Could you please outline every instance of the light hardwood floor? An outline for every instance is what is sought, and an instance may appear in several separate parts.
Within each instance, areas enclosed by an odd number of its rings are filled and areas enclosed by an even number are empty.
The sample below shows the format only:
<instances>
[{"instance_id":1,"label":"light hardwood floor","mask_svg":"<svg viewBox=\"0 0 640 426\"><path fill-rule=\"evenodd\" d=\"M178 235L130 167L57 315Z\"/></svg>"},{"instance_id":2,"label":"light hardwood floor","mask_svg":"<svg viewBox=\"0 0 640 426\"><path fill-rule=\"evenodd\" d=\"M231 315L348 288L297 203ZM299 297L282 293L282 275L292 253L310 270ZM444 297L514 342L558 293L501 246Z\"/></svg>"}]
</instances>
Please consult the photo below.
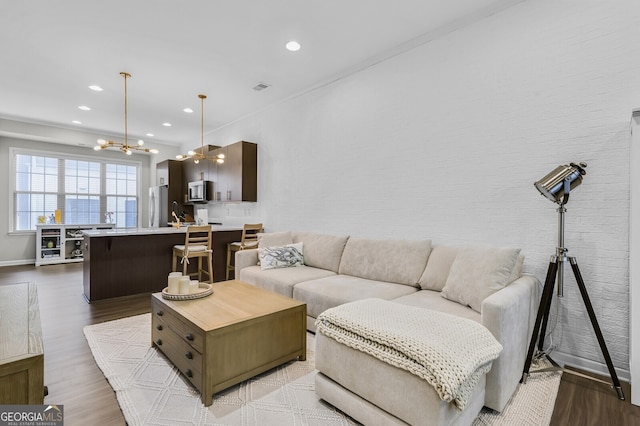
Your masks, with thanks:
<instances>
[{"instance_id":1,"label":"light hardwood floor","mask_svg":"<svg viewBox=\"0 0 640 426\"><path fill-rule=\"evenodd\" d=\"M82 331L84 326L151 311L150 295L142 295L103 301L87 304L82 295L82 264L68 264L64 265L49 265L36 268L32 265L0 267L0 285L21 282L33 282L37 283L45 351L45 383L50 391L44 403L64 405L65 426L86 425L125 425L124 420L112 389L95 363ZM628 400L620 401L613 390L606 385L564 373L558 395L551 425L612 425L640 425L640 408L629 403L630 392L628 384L623 382L623 389Z\"/></svg>"}]
</instances>

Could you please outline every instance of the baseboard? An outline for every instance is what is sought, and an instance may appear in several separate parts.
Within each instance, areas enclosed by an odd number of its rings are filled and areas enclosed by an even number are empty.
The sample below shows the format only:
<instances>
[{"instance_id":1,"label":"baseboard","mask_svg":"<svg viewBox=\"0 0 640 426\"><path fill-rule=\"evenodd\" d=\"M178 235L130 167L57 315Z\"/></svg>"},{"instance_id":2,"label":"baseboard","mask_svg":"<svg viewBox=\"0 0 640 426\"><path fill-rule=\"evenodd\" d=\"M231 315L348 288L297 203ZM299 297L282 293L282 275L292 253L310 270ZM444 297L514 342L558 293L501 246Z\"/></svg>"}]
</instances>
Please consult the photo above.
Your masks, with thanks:
<instances>
[{"instance_id":1,"label":"baseboard","mask_svg":"<svg viewBox=\"0 0 640 426\"><path fill-rule=\"evenodd\" d=\"M606 364L601 363L556 351L553 351L549 356L561 366L565 366L565 365L577 368L586 371L608 377L610 377L610 374ZM618 377L620 381L630 382L630 371L626 369L615 368Z\"/></svg>"},{"instance_id":2,"label":"baseboard","mask_svg":"<svg viewBox=\"0 0 640 426\"><path fill-rule=\"evenodd\" d=\"M27 259L25 260L18 260L4 261L0 261L0 267L8 266L29 265L29 264L34 265L35 263L35 259Z\"/></svg>"}]
</instances>

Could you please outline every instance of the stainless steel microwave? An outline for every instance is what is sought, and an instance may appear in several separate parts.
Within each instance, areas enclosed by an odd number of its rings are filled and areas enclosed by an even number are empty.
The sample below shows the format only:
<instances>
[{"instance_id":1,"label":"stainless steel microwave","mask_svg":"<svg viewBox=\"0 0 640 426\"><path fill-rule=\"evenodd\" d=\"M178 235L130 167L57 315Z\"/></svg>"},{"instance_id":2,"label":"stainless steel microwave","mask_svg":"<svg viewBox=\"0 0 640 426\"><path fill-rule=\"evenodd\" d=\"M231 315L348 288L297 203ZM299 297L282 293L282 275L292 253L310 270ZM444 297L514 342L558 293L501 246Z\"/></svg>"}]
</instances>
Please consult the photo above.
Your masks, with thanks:
<instances>
[{"instance_id":1,"label":"stainless steel microwave","mask_svg":"<svg viewBox=\"0 0 640 426\"><path fill-rule=\"evenodd\" d=\"M208 181L201 180L201 181L188 182L188 197L187 195L188 202L195 203L206 203L210 194L212 187L212 182Z\"/></svg>"}]
</instances>

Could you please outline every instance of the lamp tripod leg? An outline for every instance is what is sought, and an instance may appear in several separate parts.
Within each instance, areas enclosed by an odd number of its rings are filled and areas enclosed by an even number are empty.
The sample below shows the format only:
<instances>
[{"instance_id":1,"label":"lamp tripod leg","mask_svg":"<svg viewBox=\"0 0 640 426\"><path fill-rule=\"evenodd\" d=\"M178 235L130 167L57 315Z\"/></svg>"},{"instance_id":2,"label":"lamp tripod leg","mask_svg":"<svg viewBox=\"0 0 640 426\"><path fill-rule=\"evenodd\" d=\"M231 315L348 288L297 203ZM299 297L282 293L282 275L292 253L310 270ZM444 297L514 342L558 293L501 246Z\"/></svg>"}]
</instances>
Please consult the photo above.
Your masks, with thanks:
<instances>
[{"instance_id":1,"label":"lamp tripod leg","mask_svg":"<svg viewBox=\"0 0 640 426\"><path fill-rule=\"evenodd\" d=\"M623 392L609 353L600 328L596 317L583 279L576 260L574 257L570 257L569 260L576 280L584 303L603 355L606 363L615 389L620 400L625 400Z\"/></svg>"},{"instance_id":2,"label":"lamp tripod leg","mask_svg":"<svg viewBox=\"0 0 640 426\"><path fill-rule=\"evenodd\" d=\"M528 378L537 340L539 334L539 350L541 350L544 342L544 336L552 299L553 291L555 284L555 279L558 267L558 259L554 255L549 265L541 299L539 306L535 323L523 371L523 375L520 383L526 383L527 378ZM541 326L544 322L543 330L540 334Z\"/></svg>"}]
</instances>

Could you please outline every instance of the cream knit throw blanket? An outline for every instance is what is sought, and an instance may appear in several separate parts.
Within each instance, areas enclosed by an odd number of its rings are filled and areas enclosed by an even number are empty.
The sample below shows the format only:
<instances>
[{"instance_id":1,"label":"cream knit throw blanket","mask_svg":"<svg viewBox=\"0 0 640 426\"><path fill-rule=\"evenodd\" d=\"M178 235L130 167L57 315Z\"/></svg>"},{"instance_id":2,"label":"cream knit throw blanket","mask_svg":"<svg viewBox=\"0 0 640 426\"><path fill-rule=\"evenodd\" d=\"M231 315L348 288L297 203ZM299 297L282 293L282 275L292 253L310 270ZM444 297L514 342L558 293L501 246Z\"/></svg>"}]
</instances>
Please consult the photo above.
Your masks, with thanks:
<instances>
[{"instance_id":1,"label":"cream knit throw blanket","mask_svg":"<svg viewBox=\"0 0 640 426\"><path fill-rule=\"evenodd\" d=\"M443 401L453 402L458 409L463 411L474 388L485 373L489 371L493 360L497 358L503 347L484 326L471 320L440 312L400 304L379 299L365 299L326 310L318 316L316 323L317 331L345 345L371 355L391 365L408 371L427 381L436 391Z\"/></svg>"}]
</instances>

